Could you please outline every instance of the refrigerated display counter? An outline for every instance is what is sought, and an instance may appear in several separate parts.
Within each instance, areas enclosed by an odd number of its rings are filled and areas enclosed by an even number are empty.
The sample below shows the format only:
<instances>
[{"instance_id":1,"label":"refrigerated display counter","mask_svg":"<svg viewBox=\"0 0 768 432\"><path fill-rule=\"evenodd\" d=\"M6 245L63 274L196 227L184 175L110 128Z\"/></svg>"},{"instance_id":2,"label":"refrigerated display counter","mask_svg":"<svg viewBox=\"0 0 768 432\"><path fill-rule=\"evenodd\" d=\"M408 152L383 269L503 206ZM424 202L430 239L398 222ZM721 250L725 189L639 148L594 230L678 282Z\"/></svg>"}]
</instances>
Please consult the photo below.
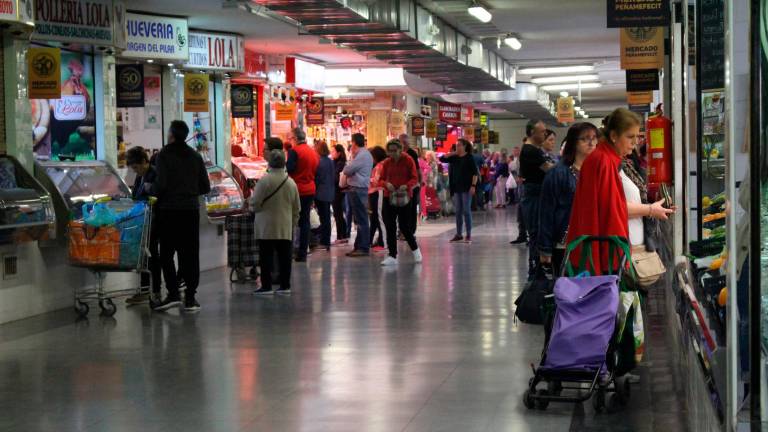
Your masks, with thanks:
<instances>
[{"instance_id":1,"label":"refrigerated display counter","mask_svg":"<svg viewBox=\"0 0 768 432\"><path fill-rule=\"evenodd\" d=\"M52 234L56 219L50 194L32 175L28 173L16 159L3 154L0 158L0 244L15 244L46 239Z\"/></svg>"},{"instance_id":2,"label":"refrigerated display counter","mask_svg":"<svg viewBox=\"0 0 768 432\"><path fill-rule=\"evenodd\" d=\"M223 223L226 216L230 216L242 214L245 210L243 193L240 187L233 177L221 167L213 165L207 167L211 188L211 192L204 197L209 221L212 223Z\"/></svg>"}]
</instances>

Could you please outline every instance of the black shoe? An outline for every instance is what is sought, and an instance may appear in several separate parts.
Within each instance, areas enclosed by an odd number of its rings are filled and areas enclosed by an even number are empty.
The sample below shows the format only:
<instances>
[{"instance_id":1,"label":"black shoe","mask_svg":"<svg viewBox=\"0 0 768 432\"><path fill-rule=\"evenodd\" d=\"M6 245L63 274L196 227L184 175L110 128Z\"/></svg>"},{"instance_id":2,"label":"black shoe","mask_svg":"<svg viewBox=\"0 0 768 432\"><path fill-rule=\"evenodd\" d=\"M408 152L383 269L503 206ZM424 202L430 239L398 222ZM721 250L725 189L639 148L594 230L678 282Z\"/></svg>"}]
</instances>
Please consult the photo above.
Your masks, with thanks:
<instances>
[{"instance_id":1,"label":"black shoe","mask_svg":"<svg viewBox=\"0 0 768 432\"><path fill-rule=\"evenodd\" d=\"M177 298L175 299L170 298L166 298L166 299L158 303L152 305L153 310L158 311L164 311L168 310L172 308L181 306L181 300Z\"/></svg>"},{"instance_id":2,"label":"black shoe","mask_svg":"<svg viewBox=\"0 0 768 432\"><path fill-rule=\"evenodd\" d=\"M510 244L516 245L517 244L524 244L528 242L527 238L521 237L519 237L515 240L510 242Z\"/></svg>"},{"instance_id":3,"label":"black shoe","mask_svg":"<svg viewBox=\"0 0 768 432\"><path fill-rule=\"evenodd\" d=\"M280 294L287 295L291 294L291 289L290 287L288 288L280 288L275 291L276 294Z\"/></svg>"},{"instance_id":4,"label":"black shoe","mask_svg":"<svg viewBox=\"0 0 768 432\"><path fill-rule=\"evenodd\" d=\"M184 307L184 311L189 312L196 312L200 310L201 308L200 304L197 301L194 296L189 296L189 295L185 297Z\"/></svg>"},{"instance_id":5,"label":"black shoe","mask_svg":"<svg viewBox=\"0 0 768 432\"><path fill-rule=\"evenodd\" d=\"M271 287L261 287L253 291L254 295L272 295L273 291Z\"/></svg>"},{"instance_id":6,"label":"black shoe","mask_svg":"<svg viewBox=\"0 0 768 432\"><path fill-rule=\"evenodd\" d=\"M459 242L461 242L464 240L463 236L457 234L449 241L453 243Z\"/></svg>"},{"instance_id":7,"label":"black shoe","mask_svg":"<svg viewBox=\"0 0 768 432\"><path fill-rule=\"evenodd\" d=\"M294 260L296 262L305 262L307 261L307 257L305 256L296 256Z\"/></svg>"}]
</instances>

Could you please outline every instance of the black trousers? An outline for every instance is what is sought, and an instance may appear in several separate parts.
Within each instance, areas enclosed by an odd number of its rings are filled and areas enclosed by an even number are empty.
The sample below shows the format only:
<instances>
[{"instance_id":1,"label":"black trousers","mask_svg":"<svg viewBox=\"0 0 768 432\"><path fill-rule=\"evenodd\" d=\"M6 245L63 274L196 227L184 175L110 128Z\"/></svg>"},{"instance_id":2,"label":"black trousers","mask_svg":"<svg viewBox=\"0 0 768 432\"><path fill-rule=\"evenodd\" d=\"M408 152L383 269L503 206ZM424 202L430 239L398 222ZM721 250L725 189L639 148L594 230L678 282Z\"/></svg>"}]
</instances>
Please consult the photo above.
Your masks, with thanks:
<instances>
[{"instance_id":1,"label":"black trousers","mask_svg":"<svg viewBox=\"0 0 768 432\"><path fill-rule=\"evenodd\" d=\"M418 219L420 202L420 187L413 188L413 197L409 203L410 211L408 225L410 228L412 235L415 235L418 223ZM403 229L401 225L401 232Z\"/></svg>"},{"instance_id":2,"label":"black trousers","mask_svg":"<svg viewBox=\"0 0 768 432\"><path fill-rule=\"evenodd\" d=\"M200 268L199 259L199 224L200 216L198 208L193 210L158 210L157 216L159 229L160 258L169 298L174 299L180 298L176 266L174 262L174 255L178 255L180 272L187 286L187 295L195 296L199 283Z\"/></svg>"},{"instance_id":3,"label":"black trousers","mask_svg":"<svg viewBox=\"0 0 768 432\"><path fill-rule=\"evenodd\" d=\"M290 285L292 266L292 241L288 240L259 240L259 251L261 276L261 286L264 288L271 288L273 284L272 273L275 267L274 259L277 257L277 264L279 280L278 283L282 289L289 289Z\"/></svg>"},{"instance_id":4,"label":"black trousers","mask_svg":"<svg viewBox=\"0 0 768 432\"><path fill-rule=\"evenodd\" d=\"M397 257L397 226L399 221L400 226L400 230L412 251L418 250L418 245L415 239L413 230L410 225L411 217L411 210L410 206L396 207L391 205L388 199L384 197L383 208L383 215L387 236L387 244L389 251L389 255L395 258Z\"/></svg>"},{"instance_id":5,"label":"black trousers","mask_svg":"<svg viewBox=\"0 0 768 432\"><path fill-rule=\"evenodd\" d=\"M378 209L380 196L379 191L369 194L370 223L370 242L371 246L383 246L384 244L383 232L382 227L385 221L380 221ZM379 237L378 242L374 242L377 232Z\"/></svg>"},{"instance_id":6,"label":"black trousers","mask_svg":"<svg viewBox=\"0 0 768 432\"><path fill-rule=\"evenodd\" d=\"M150 290L150 285L154 294L160 293L162 281L162 269L159 251L159 242L157 218L155 217L152 221L150 232L149 245L149 267L150 273L141 273L140 280L140 289L142 293L148 293Z\"/></svg>"},{"instance_id":7,"label":"black trousers","mask_svg":"<svg viewBox=\"0 0 768 432\"><path fill-rule=\"evenodd\" d=\"M300 215L298 223L299 233L299 243L297 257L302 258L306 258L308 254L308 250L310 241L311 228L310 219L310 213L314 200L314 195L300 196Z\"/></svg>"},{"instance_id":8,"label":"black trousers","mask_svg":"<svg viewBox=\"0 0 768 432\"><path fill-rule=\"evenodd\" d=\"M345 200L345 193L336 190L336 194L332 204L333 214L336 226L337 239L347 239L347 222L345 218L344 202Z\"/></svg>"},{"instance_id":9,"label":"black trousers","mask_svg":"<svg viewBox=\"0 0 768 432\"><path fill-rule=\"evenodd\" d=\"M322 247L330 247L331 232L332 231L331 224L331 203L329 202L321 201L316 199L315 204L321 224L319 230L320 234L320 238L319 242Z\"/></svg>"}]
</instances>

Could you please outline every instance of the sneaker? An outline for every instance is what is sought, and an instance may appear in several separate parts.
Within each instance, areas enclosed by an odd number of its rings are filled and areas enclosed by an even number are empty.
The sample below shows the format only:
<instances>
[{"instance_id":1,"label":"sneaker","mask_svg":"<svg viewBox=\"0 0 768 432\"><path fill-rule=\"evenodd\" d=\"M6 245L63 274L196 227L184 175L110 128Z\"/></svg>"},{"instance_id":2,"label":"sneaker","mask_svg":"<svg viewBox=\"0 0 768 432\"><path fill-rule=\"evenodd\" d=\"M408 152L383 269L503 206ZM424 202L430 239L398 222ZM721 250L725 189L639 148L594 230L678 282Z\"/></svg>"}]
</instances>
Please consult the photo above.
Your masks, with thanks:
<instances>
[{"instance_id":1,"label":"sneaker","mask_svg":"<svg viewBox=\"0 0 768 432\"><path fill-rule=\"evenodd\" d=\"M257 289L252 292L256 295L272 295L273 291L271 287L261 287Z\"/></svg>"},{"instance_id":2,"label":"sneaker","mask_svg":"<svg viewBox=\"0 0 768 432\"><path fill-rule=\"evenodd\" d=\"M381 266L394 266L398 264L398 262L397 258L390 256L389 256L381 262Z\"/></svg>"},{"instance_id":3,"label":"sneaker","mask_svg":"<svg viewBox=\"0 0 768 432\"><path fill-rule=\"evenodd\" d=\"M366 257L370 255L370 253L366 251L358 250L354 250L346 254L346 256L351 257Z\"/></svg>"},{"instance_id":4,"label":"sneaker","mask_svg":"<svg viewBox=\"0 0 768 432\"><path fill-rule=\"evenodd\" d=\"M421 263L423 260L423 256L420 250L421 249L415 249L417 250L413 251L414 261L416 263Z\"/></svg>"},{"instance_id":5,"label":"sneaker","mask_svg":"<svg viewBox=\"0 0 768 432\"><path fill-rule=\"evenodd\" d=\"M195 312L200 311L201 307L199 303L196 299L195 296L186 296L184 304L184 311L189 312Z\"/></svg>"},{"instance_id":6,"label":"sneaker","mask_svg":"<svg viewBox=\"0 0 768 432\"><path fill-rule=\"evenodd\" d=\"M453 243L464 241L463 240L463 236L457 234L449 241Z\"/></svg>"},{"instance_id":7,"label":"sneaker","mask_svg":"<svg viewBox=\"0 0 768 432\"><path fill-rule=\"evenodd\" d=\"M278 294L287 295L291 294L291 288L289 287L287 288L277 288L279 289L275 290L275 294Z\"/></svg>"},{"instance_id":8,"label":"sneaker","mask_svg":"<svg viewBox=\"0 0 768 432\"><path fill-rule=\"evenodd\" d=\"M471 244L472 243L471 236L469 235L465 237L464 242L465 243Z\"/></svg>"},{"instance_id":9,"label":"sneaker","mask_svg":"<svg viewBox=\"0 0 768 432\"><path fill-rule=\"evenodd\" d=\"M515 240L510 242L510 244L516 245L519 244L524 244L528 242L527 238L523 237L519 237Z\"/></svg>"},{"instance_id":10,"label":"sneaker","mask_svg":"<svg viewBox=\"0 0 768 432\"><path fill-rule=\"evenodd\" d=\"M150 298L149 293L140 293L132 296L126 299L126 304L129 306L138 305L148 303Z\"/></svg>"},{"instance_id":11,"label":"sneaker","mask_svg":"<svg viewBox=\"0 0 768 432\"><path fill-rule=\"evenodd\" d=\"M177 307L181 306L181 301L178 299L167 298L160 302L153 305L153 310L158 311L165 311Z\"/></svg>"}]
</instances>

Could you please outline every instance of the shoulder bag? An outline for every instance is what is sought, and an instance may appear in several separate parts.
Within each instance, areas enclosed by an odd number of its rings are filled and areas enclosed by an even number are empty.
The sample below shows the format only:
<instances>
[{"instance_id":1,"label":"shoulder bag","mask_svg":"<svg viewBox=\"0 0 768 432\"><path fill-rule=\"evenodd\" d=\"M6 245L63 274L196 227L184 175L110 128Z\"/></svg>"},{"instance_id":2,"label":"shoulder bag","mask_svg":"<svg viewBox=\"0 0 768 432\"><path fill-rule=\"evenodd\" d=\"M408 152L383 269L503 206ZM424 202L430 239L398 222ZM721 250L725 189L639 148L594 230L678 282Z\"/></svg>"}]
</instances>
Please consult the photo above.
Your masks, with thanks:
<instances>
[{"instance_id":1,"label":"shoulder bag","mask_svg":"<svg viewBox=\"0 0 768 432\"><path fill-rule=\"evenodd\" d=\"M281 183L280 183L276 189L265 198L262 201L261 206L263 207L267 201L273 197L283 186L287 181L289 177L287 174Z\"/></svg>"}]
</instances>

